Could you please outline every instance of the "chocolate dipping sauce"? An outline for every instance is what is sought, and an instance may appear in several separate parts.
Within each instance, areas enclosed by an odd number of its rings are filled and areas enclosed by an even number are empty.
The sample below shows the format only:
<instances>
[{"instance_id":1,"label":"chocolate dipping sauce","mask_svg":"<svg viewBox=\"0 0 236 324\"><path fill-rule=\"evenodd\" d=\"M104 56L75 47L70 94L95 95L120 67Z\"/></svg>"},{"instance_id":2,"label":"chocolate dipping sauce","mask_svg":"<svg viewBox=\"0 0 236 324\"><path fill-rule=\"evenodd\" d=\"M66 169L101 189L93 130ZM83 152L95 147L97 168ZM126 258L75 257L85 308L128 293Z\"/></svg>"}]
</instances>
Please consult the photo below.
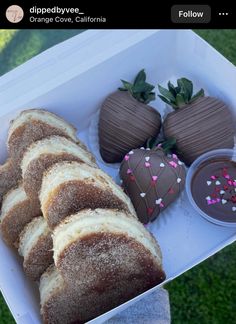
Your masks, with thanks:
<instances>
[{"instance_id":1,"label":"chocolate dipping sauce","mask_svg":"<svg viewBox=\"0 0 236 324\"><path fill-rule=\"evenodd\" d=\"M193 176L191 184L191 190L194 201L204 213L217 220L230 223L236 222L236 163L232 161L229 157L219 157L217 158L213 158L201 164Z\"/></svg>"}]
</instances>

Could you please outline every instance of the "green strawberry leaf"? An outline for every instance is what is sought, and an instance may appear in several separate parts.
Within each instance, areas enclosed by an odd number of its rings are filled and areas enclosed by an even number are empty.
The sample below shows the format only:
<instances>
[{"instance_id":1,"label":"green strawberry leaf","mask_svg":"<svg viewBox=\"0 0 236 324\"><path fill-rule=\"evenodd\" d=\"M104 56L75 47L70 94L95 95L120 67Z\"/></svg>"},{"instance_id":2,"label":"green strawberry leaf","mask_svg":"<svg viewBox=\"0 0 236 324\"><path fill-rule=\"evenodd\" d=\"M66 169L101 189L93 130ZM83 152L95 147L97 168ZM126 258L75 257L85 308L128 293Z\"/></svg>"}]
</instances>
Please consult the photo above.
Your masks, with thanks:
<instances>
[{"instance_id":1,"label":"green strawberry leaf","mask_svg":"<svg viewBox=\"0 0 236 324\"><path fill-rule=\"evenodd\" d=\"M117 88L121 91L129 91L132 96L137 100L145 104L149 103L151 101L155 100L155 93L153 92L154 86L146 82L146 74L143 68L137 75L135 79L133 84L129 82L122 80L121 80L123 84L123 87Z\"/></svg>"},{"instance_id":2,"label":"green strawberry leaf","mask_svg":"<svg viewBox=\"0 0 236 324\"><path fill-rule=\"evenodd\" d=\"M169 80L168 84L168 89L163 88L159 84L158 88L160 93L159 97L166 103L170 104L174 109L177 109L182 107L189 103L193 102L194 101L198 98L202 96L204 96L204 90L202 89L199 91L193 96L193 85L192 81L188 80L189 79L182 77L184 78L181 78L177 79L177 84L176 88Z\"/></svg>"},{"instance_id":3,"label":"green strawberry leaf","mask_svg":"<svg viewBox=\"0 0 236 324\"><path fill-rule=\"evenodd\" d=\"M167 99L165 99L167 98L161 95L158 95L159 98L163 101L169 105L171 105L171 101Z\"/></svg>"},{"instance_id":4,"label":"green strawberry leaf","mask_svg":"<svg viewBox=\"0 0 236 324\"><path fill-rule=\"evenodd\" d=\"M164 141L163 142L161 146L165 153L167 154L171 152L171 150L173 150L175 148L176 144L176 139L174 138L170 138L172 137L169 138Z\"/></svg>"},{"instance_id":5,"label":"green strawberry leaf","mask_svg":"<svg viewBox=\"0 0 236 324\"><path fill-rule=\"evenodd\" d=\"M190 100L192 96L193 92L193 83L189 80L185 78L181 78L182 83L183 87L188 95L188 100Z\"/></svg>"},{"instance_id":6,"label":"green strawberry leaf","mask_svg":"<svg viewBox=\"0 0 236 324\"><path fill-rule=\"evenodd\" d=\"M137 75L134 81L134 86L138 84L142 84L143 83L146 81L146 74L143 68Z\"/></svg>"},{"instance_id":7,"label":"green strawberry leaf","mask_svg":"<svg viewBox=\"0 0 236 324\"><path fill-rule=\"evenodd\" d=\"M159 137L152 137L148 139L146 143L146 148L154 149L157 148L158 145L161 144L161 147L167 155L169 153L175 148L176 144L176 139L171 137L165 140L161 140L157 138Z\"/></svg>"},{"instance_id":8,"label":"green strawberry leaf","mask_svg":"<svg viewBox=\"0 0 236 324\"><path fill-rule=\"evenodd\" d=\"M170 91L169 91L160 85L158 85L158 89L161 95L165 97L171 101L175 101L175 98Z\"/></svg>"},{"instance_id":9,"label":"green strawberry leaf","mask_svg":"<svg viewBox=\"0 0 236 324\"><path fill-rule=\"evenodd\" d=\"M193 96L189 102L191 103L197 99L204 96L205 94L203 89L199 89L201 90L199 91Z\"/></svg>"},{"instance_id":10,"label":"green strawberry leaf","mask_svg":"<svg viewBox=\"0 0 236 324\"><path fill-rule=\"evenodd\" d=\"M177 93L176 99L176 103L178 107L182 107L183 106L187 103L185 103L185 98L179 93L178 95Z\"/></svg>"},{"instance_id":11,"label":"green strawberry leaf","mask_svg":"<svg viewBox=\"0 0 236 324\"><path fill-rule=\"evenodd\" d=\"M150 92L152 93L149 93L148 97L145 102L147 104L150 102L155 100L156 98L156 94L154 92Z\"/></svg>"},{"instance_id":12,"label":"green strawberry leaf","mask_svg":"<svg viewBox=\"0 0 236 324\"><path fill-rule=\"evenodd\" d=\"M168 88L170 93L175 97L176 95L176 91L174 86L169 80L168 84Z\"/></svg>"}]
</instances>

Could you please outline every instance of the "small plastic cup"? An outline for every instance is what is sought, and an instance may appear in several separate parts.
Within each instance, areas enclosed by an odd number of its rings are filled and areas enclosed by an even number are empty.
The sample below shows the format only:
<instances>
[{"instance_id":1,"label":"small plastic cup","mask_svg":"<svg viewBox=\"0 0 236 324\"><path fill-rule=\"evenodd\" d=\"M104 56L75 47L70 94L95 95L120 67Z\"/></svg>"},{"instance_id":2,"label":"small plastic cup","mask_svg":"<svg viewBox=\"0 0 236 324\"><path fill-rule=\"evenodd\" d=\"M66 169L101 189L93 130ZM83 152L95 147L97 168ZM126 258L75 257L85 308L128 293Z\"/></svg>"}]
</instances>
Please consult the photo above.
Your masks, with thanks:
<instances>
[{"instance_id":1,"label":"small plastic cup","mask_svg":"<svg viewBox=\"0 0 236 324\"><path fill-rule=\"evenodd\" d=\"M187 173L186 182L186 190L188 198L191 204L196 211L203 217L207 220L215 224L228 227L236 227L236 216L235 218L235 222L233 222L221 221L205 213L197 204L194 199L192 195L191 188L192 180L195 174L201 166L201 165L209 160L216 158L225 158L232 159L235 153L233 149L217 149L219 150L214 150L206 153L197 158L190 167Z\"/></svg>"}]
</instances>

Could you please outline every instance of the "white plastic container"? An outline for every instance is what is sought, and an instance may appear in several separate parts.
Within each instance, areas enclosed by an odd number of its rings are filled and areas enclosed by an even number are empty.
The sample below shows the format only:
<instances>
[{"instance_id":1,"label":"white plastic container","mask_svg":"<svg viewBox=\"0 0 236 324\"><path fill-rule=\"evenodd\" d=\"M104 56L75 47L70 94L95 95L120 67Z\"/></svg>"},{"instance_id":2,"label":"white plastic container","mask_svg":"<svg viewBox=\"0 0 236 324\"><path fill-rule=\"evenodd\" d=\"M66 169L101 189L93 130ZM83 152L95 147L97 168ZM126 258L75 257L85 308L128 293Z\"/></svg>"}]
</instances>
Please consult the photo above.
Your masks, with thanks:
<instances>
[{"instance_id":1,"label":"white plastic container","mask_svg":"<svg viewBox=\"0 0 236 324\"><path fill-rule=\"evenodd\" d=\"M206 153L197 158L194 162L190 167L187 174L186 181L186 192L189 200L195 210L203 217L207 220L215 224L223 226L232 227L236 228L236 218L234 222L230 222L219 220L207 214L198 206L193 197L191 190L192 180L194 176L198 169L200 169L202 165L208 161L213 159L214 158L225 158L231 160L232 160L235 153L233 149L217 149L219 150L214 150Z\"/></svg>"},{"instance_id":2,"label":"white plastic container","mask_svg":"<svg viewBox=\"0 0 236 324\"><path fill-rule=\"evenodd\" d=\"M106 96L120 86L120 79L131 80L138 71L145 67L148 77L148 81L155 84L160 83L165 84L169 80L184 76L192 80L196 86L205 88L210 95L218 97L227 103L236 112L236 70L234 66L208 44L190 30L100 30L85 32L48 50L0 78L0 87L1 91L0 100L0 161L4 161L6 157L6 150L5 143L9 121L17 115L20 110L33 107L41 107L57 113L78 126L80 138L88 143L88 127L91 119L100 107L102 102ZM162 249L164 266L167 276L166 282L178 276L236 240L236 228L224 228L211 223L199 216L184 194L172 205L153 223L148 226L158 239ZM0 288L18 324L37 324L41 322L39 311L39 299L37 287L26 278L23 272L20 259L16 255L15 251L8 248L0 239ZM90 323L101 323L148 294L154 289L147 292L95 319ZM116 178L117 170L101 163L101 167L112 176ZM163 114L166 107L158 98L153 104Z\"/></svg>"}]
</instances>

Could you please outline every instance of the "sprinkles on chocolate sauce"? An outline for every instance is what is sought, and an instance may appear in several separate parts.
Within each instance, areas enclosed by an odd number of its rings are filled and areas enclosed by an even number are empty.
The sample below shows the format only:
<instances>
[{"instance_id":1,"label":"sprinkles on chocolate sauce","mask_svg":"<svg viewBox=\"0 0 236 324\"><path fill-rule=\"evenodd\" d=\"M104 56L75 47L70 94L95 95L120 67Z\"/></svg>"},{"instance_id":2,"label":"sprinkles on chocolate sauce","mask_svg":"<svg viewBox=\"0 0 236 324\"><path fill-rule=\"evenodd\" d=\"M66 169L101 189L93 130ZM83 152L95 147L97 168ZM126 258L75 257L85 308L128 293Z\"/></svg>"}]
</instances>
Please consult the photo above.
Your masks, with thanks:
<instances>
[{"instance_id":1,"label":"sprinkles on chocolate sauce","mask_svg":"<svg viewBox=\"0 0 236 324\"><path fill-rule=\"evenodd\" d=\"M225 205L229 202L235 203L236 205L236 194L235 196L236 188L236 183L235 179L232 179L228 172L228 168L227 167L223 167L221 171L221 175L211 175L210 178L213 181L207 180L206 182L209 187L212 184L216 185L215 186L213 190L215 191L210 195L206 197L207 206L208 205L213 205L219 203L223 205ZM221 178L225 180L223 181L227 181L227 185L224 185L220 188L218 187L222 185L222 183L219 179ZM236 211L236 206L232 206L232 211ZM225 197L226 192L227 190L227 197Z\"/></svg>"}]
</instances>

